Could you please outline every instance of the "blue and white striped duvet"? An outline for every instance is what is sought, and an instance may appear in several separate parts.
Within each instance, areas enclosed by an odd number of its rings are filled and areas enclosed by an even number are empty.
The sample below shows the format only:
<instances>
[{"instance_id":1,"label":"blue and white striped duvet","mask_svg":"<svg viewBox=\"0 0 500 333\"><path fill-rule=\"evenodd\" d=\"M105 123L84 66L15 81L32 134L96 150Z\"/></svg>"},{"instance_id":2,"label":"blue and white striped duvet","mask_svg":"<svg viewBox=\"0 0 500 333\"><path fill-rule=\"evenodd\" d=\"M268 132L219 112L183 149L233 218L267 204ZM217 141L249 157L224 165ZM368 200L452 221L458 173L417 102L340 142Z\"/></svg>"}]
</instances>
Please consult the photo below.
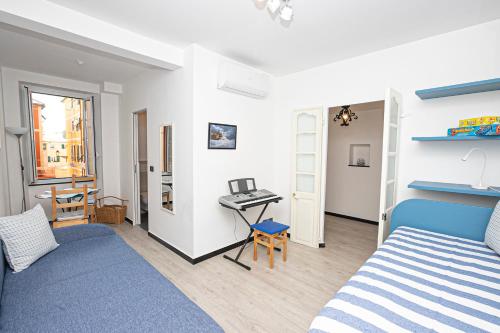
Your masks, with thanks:
<instances>
[{"instance_id":1,"label":"blue and white striped duvet","mask_svg":"<svg viewBox=\"0 0 500 333\"><path fill-rule=\"evenodd\" d=\"M500 332L500 257L483 243L407 227L399 227L361 268L323 309L311 324L310 332L433 332Z\"/></svg>"}]
</instances>

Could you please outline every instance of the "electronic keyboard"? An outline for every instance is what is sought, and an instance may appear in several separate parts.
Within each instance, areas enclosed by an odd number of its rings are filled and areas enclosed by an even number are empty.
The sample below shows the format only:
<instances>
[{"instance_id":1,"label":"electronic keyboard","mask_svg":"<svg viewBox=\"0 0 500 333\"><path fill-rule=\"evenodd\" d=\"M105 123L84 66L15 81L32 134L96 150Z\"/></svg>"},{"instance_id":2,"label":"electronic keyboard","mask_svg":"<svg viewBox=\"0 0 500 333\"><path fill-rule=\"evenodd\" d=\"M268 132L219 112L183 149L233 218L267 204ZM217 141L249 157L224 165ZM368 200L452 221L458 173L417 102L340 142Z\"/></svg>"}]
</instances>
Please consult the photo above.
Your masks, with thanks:
<instances>
[{"instance_id":1,"label":"electronic keyboard","mask_svg":"<svg viewBox=\"0 0 500 333\"><path fill-rule=\"evenodd\" d=\"M223 257L243 267L248 270L251 270L251 267L239 261L241 254L251 239L254 229L242 212L251 207L262 206L261 212L254 224L258 224L270 203L278 203L283 198L265 189L257 190L256 187L254 178L242 178L228 181L229 189L231 194L219 197L219 202L223 207L234 210L236 211L249 228L249 233L246 239L235 258L224 255ZM279 248L275 248L275 250L280 250Z\"/></svg>"},{"instance_id":2,"label":"electronic keyboard","mask_svg":"<svg viewBox=\"0 0 500 333\"><path fill-rule=\"evenodd\" d=\"M234 194L223 196L219 198L219 203L225 206L228 206L235 209L242 210L254 206L271 202L276 202L283 199L281 197L267 190L263 189L261 190L255 190L250 192Z\"/></svg>"}]
</instances>

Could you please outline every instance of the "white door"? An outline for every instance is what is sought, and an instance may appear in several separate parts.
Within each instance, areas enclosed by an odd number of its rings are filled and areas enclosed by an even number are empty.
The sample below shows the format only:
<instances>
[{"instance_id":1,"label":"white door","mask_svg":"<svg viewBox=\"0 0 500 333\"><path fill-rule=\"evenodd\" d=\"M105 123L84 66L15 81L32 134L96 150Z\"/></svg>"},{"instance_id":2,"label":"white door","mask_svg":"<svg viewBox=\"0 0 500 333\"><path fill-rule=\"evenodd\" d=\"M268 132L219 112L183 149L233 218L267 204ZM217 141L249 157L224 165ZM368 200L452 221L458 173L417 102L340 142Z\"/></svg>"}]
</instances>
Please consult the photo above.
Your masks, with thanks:
<instances>
[{"instance_id":1,"label":"white door","mask_svg":"<svg viewBox=\"0 0 500 333\"><path fill-rule=\"evenodd\" d=\"M378 239L378 246L380 246L388 235L390 227L390 215L397 202L396 194L397 192L397 179L398 169L399 147L400 117L401 104L402 100L401 94L392 89L388 89L386 95L384 110L383 148L382 153L381 183L380 198L380 209Z\"/></svg>"},{"instance_id":2,"label":"white door","mask_svg":"<svg viewBox=\"0 0 500 333\"><path fill-rule=\"evenodd\" d=\"M293 119L292 183L291 214L291 240L298 243L313 247L319 247L319 242L320 198L321 188L320 183L321 179L322 143L322 115L323 111L320 107L315 109L300 110L294 112Z\"/></svg>"}]
</instances>

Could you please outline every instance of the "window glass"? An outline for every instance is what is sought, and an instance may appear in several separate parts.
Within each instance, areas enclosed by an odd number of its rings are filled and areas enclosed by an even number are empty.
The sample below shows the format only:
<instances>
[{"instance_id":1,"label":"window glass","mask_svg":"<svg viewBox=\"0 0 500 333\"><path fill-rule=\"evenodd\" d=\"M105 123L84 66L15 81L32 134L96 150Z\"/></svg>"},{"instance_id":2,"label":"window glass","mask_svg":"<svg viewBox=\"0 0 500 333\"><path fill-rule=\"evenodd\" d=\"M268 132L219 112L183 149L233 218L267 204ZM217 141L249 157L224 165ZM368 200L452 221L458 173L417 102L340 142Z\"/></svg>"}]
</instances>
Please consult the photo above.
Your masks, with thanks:
<instances>
[{"instance_id":1,"label":"window glass","mask_svg":"<svg viewBox=\"0 0 500 333\"><path fill-rule=\"evenodd\" d=\"M92 106L87 99L35 92L28 89L31 103L32 141L33 174L34 182L70 178L74 175L80 177L94 174L94 151L93 146L94 142Z\"/></svg>"}]
</instances>

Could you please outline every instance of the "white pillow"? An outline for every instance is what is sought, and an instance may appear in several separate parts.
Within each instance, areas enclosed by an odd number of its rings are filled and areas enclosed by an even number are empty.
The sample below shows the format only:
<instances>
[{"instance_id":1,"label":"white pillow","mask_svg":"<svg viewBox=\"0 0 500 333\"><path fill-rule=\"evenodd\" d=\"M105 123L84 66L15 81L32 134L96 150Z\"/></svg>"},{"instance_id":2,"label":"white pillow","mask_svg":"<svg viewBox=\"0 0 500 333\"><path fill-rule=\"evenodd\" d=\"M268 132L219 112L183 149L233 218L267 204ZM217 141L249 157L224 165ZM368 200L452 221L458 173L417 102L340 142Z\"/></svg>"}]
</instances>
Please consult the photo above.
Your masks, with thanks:
<instances>
[{"instance_id":1,"label":"white pillow","mask_svg":"<svg viewBox=\"0 0 500 333\"><path fill-rule=\"evenodd\" d=\"M0 238L3 243L3 247L6 259L10 266L15 272L19 272L27 268L41 257L55 249L59 246L56 241L44 211L42 207L38 204L36 207L22 214L8 217L0 217Z\"/></svg>"},{"instance_id":2,"label":"white pillow","mask_svg":"<svg viewBox=\"0 0 500 333\"><path fill-rule=\"evenodd\" d=\"M496 206L491 217L485 233L485 243L493 250L500 255L500 200Z\"/></svg>"}]
</instances>

